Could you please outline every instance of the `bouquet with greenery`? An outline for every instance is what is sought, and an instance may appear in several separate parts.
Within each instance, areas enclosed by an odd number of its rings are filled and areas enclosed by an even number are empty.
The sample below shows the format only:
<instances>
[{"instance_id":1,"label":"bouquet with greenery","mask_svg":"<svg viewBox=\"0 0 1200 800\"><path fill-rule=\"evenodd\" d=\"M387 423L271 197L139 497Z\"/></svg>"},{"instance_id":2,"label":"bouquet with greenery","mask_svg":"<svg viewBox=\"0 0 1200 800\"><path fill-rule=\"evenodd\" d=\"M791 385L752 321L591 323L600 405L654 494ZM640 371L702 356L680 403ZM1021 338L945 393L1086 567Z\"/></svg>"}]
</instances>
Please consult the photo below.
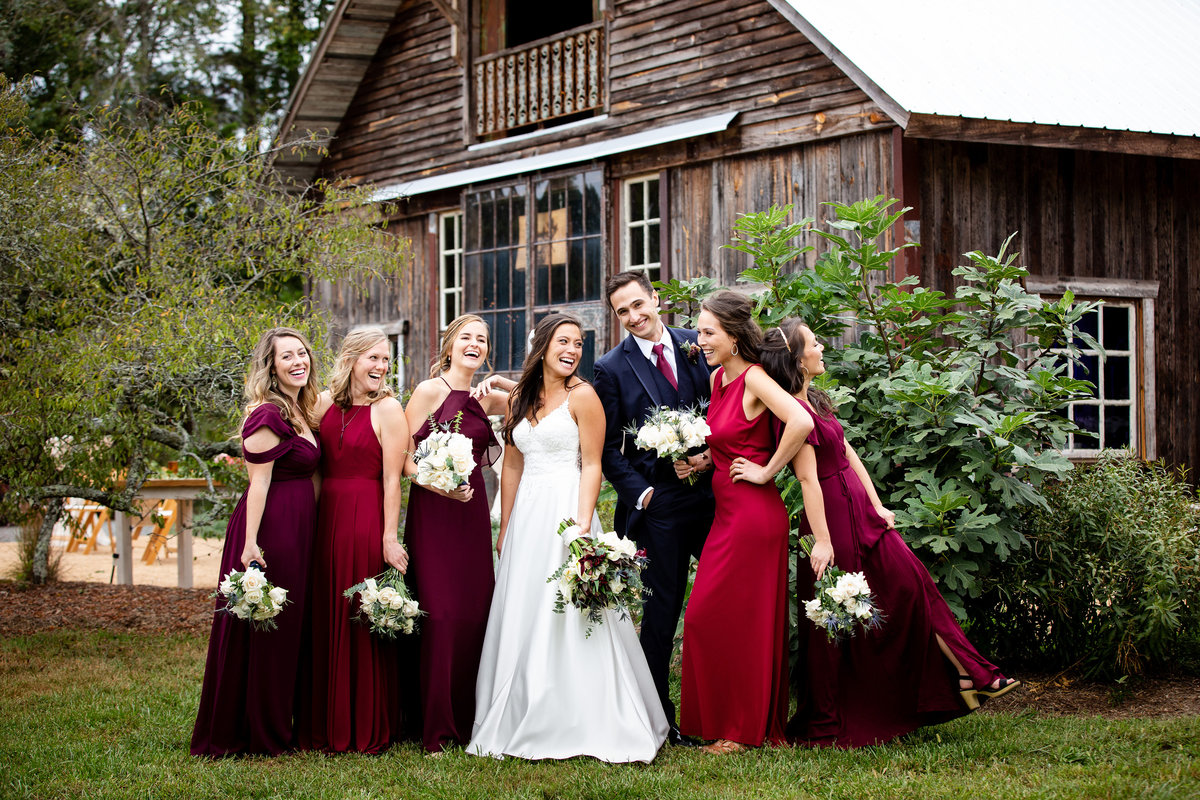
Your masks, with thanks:
<instances>
[{"instance_id":1,"label":"bouquet with greenery","mask_svg":"<svg viewBox=\"0 0 1200 800\"><path fill-rule=\"evenodd\" d=\"M274 617L278 615L287 601L287 589L271 585L258 561L253 561L245 571L231 571L224 577L211 597L225 599L225 606L220 609L249 622L255 630L271 630L277 627Z\"/></svg>"},{"instance_id":2,"label":"bouquet with greenery","mask_svg":"<svg viewBox=\"0 0 1200 800\"><path fill-rule=\"evenodd\" d=\"M570 556L546 582L558 582L554 611L563 614L568 605L577 609L589 620L585 636L590 636L594 626L603 623L605 610L615 610L623 618L629 618L629 607L640 602L646 592L641 579L641 572L648 562L644 550L639 550L632 541L613 532L602 532L594 538L579 537L580 527L568 518L560 523L557 534L566 538Z\"/></svg>"},{"instance_id":3,"label":"bouquet with greenery","mask_svg":"<svg viewBox=\"0 0 1200 800\"><path fill-rule=\"evenodd\" d=\"M352 586L344 591L344 596L353 600L358 595L358 609L355 615L361 622L369 625L371 632L393 640L399 633L410 634L417 630L417 621L422 612L417 601L411 598L402 574L394 568L390 567L382 573Z\"/></svg>"}]
</instances>

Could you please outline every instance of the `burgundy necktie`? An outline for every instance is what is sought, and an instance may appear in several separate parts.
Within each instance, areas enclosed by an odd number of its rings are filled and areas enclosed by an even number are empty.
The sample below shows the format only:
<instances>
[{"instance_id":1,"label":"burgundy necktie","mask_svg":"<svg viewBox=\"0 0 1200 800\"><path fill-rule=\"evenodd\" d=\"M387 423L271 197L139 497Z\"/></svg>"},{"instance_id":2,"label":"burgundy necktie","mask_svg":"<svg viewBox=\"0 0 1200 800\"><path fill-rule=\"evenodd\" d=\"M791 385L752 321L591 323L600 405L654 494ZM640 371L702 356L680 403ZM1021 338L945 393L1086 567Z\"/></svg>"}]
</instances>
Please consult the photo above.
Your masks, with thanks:
<instances>
[{"instance_id":1,"label":"burgundy necktie","mask_svg":"<svg viewBox=\"0 0 1200 800\"><path fill-rule=\"evenodd\" d=\"M656 357L657 368L664 376L674 389L678 389L677 380L671 367L664 355L664 344L660 342L654 345L652 351Z\"/></svg>"}]
</instances>

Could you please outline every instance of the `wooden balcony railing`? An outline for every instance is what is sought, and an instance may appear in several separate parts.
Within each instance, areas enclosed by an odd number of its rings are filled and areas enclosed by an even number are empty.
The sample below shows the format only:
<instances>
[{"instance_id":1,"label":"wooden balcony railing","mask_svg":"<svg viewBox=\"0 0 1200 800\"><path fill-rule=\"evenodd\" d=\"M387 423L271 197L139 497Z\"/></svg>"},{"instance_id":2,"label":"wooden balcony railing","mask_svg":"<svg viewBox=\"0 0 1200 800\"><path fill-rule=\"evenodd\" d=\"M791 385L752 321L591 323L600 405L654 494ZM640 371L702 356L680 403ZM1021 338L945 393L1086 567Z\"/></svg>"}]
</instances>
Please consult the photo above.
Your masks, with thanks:
<instances>
[{"instance_id":1,"label":"wooden balcony railing","mask_svg":"<svg viewBox=\"0 0 1200 800\"><path fill-rule=\"evenodd\" d=\"M474 60L474 115L476 136L481 137L604 107L604 29L601 21L518 47L481 57Z\"/></svg>"}]
</instances>

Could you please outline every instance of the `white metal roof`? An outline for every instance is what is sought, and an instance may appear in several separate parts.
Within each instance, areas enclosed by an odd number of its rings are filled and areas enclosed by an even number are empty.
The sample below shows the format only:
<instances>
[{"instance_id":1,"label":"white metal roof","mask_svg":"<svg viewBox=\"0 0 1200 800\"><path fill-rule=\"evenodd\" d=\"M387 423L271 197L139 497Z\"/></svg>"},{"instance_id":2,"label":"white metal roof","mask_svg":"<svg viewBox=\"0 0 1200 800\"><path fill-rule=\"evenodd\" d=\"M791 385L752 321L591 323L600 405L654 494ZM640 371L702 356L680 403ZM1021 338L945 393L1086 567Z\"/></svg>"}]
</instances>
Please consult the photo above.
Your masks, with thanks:
<instances>
[{"instance_id":1,"label":"white metal roof","mask_svg":"<svg viewBox=\"0 0 1200 800\"><path fill-rule=\"evenodd\" d=\"M728 127L738 112L728 112L651 129L642 132L479 167L441 174L413 181L378 187L369 199L375 202L422 194L448 188L453 188L605 157L722 131Z\"/></svg>"},{"instance_id":2,"label":"white metal roof","mask_svg":"<svg viewBox=\"0 0 1200 800\"><path fill-rule=\"evenodd\" d=\"M811 27L879 89L887 96L873 98L886 110L985 119L1192 136L1200 135L1200 0L854 0L845 4L819 0L772 0L787 16L788 5Z\"/></svg>"}]
</instances>

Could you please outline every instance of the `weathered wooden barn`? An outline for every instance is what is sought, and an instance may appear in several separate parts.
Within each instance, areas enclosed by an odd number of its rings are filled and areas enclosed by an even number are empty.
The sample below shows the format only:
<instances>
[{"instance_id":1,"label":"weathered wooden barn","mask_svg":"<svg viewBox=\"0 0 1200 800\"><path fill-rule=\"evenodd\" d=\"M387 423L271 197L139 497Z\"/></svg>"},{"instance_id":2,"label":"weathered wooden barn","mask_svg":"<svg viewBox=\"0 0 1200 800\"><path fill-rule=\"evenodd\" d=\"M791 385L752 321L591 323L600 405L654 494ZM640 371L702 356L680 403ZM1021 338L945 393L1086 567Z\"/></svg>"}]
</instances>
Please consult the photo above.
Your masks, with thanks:
<instances>
[{"instance_id":1,"label":"weathered wooden barn","mask_svg":"<svg viewBox=\"0 0 1200 800\"><path fill-rule=\"evenodd\" d=\"M921 243L896 268L944 290L966 250L993 250L1013 231L1035 289L1104 300L1091 324L1110 355L1093 371L1098 397L1070 409L1087 434L1072 441L1071 454L1086 458L1102 446L1130 446L1143 455L1199 466L1200 327L1193 318L1200 303L1200 58L1191 44L1200 32L1200 10L1176 0L1154 0L1135 14L1114 0L1003 4L865 2L853 9L802 0L560 0L552 5L509 0L340 0L285 114L284 133L327 132L329 155L280 157L279 167L301 181L321 176L374 186L376 200L387 204L391 230L412 238L415 262L402 280L370 287L314 285L313 295L347 325L384 324L408 362L404 384L423 378L441 326L460 312L477 312L492 322L496 368L517 369L528 329L548 308L571 310L586 322L590 361L617 340L620 332L602 298L603 277L623 269L644 268L655 278L711 276L730 283L745 263L741 254L723 249L737 215L787 202L812 215L823 200L851 201L883 192L914 208L896 234ZM1113 54L1138 50L1138 70Z\"/></svg>"}]
</instances>

